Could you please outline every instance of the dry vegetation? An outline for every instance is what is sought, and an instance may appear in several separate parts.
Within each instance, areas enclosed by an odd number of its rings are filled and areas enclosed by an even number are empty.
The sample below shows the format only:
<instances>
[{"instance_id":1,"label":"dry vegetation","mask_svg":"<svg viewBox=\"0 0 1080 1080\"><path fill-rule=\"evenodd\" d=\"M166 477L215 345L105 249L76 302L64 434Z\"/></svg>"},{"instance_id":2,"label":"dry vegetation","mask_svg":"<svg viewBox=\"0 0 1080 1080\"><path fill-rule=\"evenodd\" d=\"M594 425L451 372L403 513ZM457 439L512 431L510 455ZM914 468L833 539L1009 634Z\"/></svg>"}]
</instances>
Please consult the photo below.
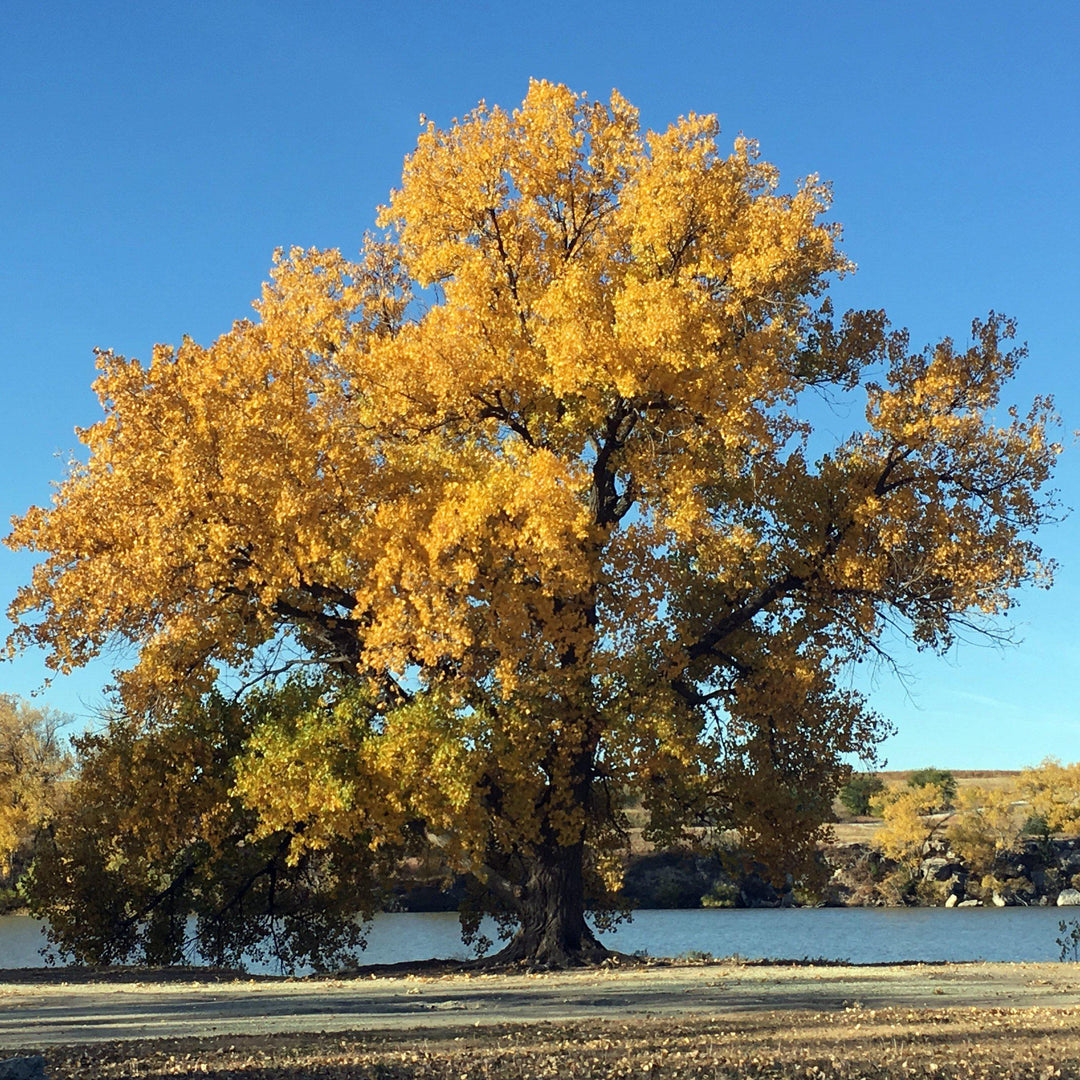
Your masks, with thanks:
<instances>
[{"instance_id":1,"label":"dry vegetation","mask_svg":"<svg viewBox=\"0 0 1080 1080\"><path fill-rule=\"evenodd\" d=\"M46 1054L50 1078L199 1076L269 1080L304 1077L325 1080L441 1080L623 1077L689 1078L693 1077L876 1078L1048 1078L1080 1076L1080 1013L1075 1009L866 1009L854 1004L840 1011L809 1013L772 1012L680 1020L635 1019L631 1022L583 1021L569 1024L507 1025L405 1032L241 1037L125 1043L58 1049Z\"/></svg>"},{"instance_id":2,"label":"dry vegetation","mask_svg":"<svg viewBox=\"0 0 1080 1080\"><path fill-rule=\"evenodd\" d=\"M837 797L833 806L835 821L832 827L835 842L843 844L862 843L869 844L881 826L880 818L856 818L850 812ZM1014 783L1021 773L1017 770L970 770L954 769L950 771L959 789L974 786L992 789L1005 789ZM914 770L886 770L878 773L888 786L904 786Z\"/></svg>"},{"instance_id":3,"label":"dry vegetation","mask_svg":"<svg viewBox=\"0 0 1080 1080\"><path fill-rule=\"evenodd\" d=\"M958 788L975 785L986 788L1005 788L1014 783L1021 774L1021 770L975 770L951 769L949 771L955 780ZM885 770L878 773L887 784L906 784L915 770L897 771Z\"/></svg>"}]
</instances>

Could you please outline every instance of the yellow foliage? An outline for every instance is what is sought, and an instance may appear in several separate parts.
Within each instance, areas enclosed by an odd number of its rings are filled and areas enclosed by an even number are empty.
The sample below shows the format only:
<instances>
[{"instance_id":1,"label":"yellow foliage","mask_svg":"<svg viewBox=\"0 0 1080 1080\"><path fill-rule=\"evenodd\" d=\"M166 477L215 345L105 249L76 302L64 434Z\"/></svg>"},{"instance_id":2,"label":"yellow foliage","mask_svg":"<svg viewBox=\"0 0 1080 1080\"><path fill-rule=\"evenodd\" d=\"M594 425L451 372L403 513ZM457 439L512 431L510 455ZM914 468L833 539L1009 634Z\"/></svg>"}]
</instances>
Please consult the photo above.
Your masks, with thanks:
<instances>
[{"instance_id":1,"label":"yellow foliage","mask_svg":"<svg viewBox=\"0 0 1080 1080\"><path fill-rule=\"evenodd\" d=\"M991 871L996 854L1011 848L1017 840L1029 811L1020 803L1015 786L989 787L974 785L959 788L957 795L957 812L950 824L948 833L950 844L974 872L984 874Z\"/></svg>"},{"instance_id":2,"label":"yellow foliage","mask_svg":"<svg viewBox=\"0 0 1080 1080\"><path fill-rule=\"evenodd\" d=\"M674 835L687 821L733 821L764 847L810 854L852 751L869 755L888 726L833 683L842 666L873 652L886 622L904 622L918 643L944 648L958 619L1005 611L1019 585L1048 582L1051 569L1030 537L1053 508L1044 490L1056 454L1049 401L1000 421L999 394L1023 350L1008 350L1013 324L997 316L975 324L971 345L912 352L879 311L833 314L827 284L851 268L827 212L830 188L814 176L787 192L751 140L721 151L716 118L688 115L660 133L640 131L637 112L617 92L606 103L535 81L518 110L482 106L444 130L426 126L357 261L316 249L279 252L255 314L209 345L158 346L149 365L102 351L95 386L105 418L81 433L89 459L72 466L51 504L16 519L7 543L43 558L12 606L12 650L39 644L57 671L80 666L117 639L135 648L138 662L120 677L126 707L140 712L211 687L223 665L246 671L281 643L367 694L382 718L348 746L358 765L352 788L322 773L331 729L259 744L243 788L271 823L325 817L309 844L376 822L391 832L420 817L465 867L492 866L491 855L621 843L623 825L610 791L642 789L657 834ZM867 423L814 462L804 401L820 387L865 396Z\"/></svg>"},{"instance_id":3,"label":"yellow foliage","mask_svg":"<svg viewBox=\"0 0 1080 1080\"><path fill-rule=\"evenodd\" d=\"M1024 770L1017 783L1018 794L1028 802L1031 814L1042 816L1049 832L1080 833L1080 762L1064 765L1056 759L1048 758L1038 766Z\"/></svg>"},{"instance_id":4,"label":"yellow foliage","mask_svg":"<svg viewBox=\"0 0 1080 1080\"><path fill-rule=\"evenodd\" d=\"M162 964L189 962L197 954L213 965L237 965L246 956L273 954L286 971L303 964L338 966L362 936L357 916L366 917L383 901L384 870L363 837L340 837L333 851L315 850L319 845L293 845L289 832L258 828L264 822L233 792L245 748L256 729L266 733L289 718L318 714L319 685L295 678L249 690L240 700L213 693L148 718L113 713L104 726L74 739L80 768L50 826L40 839L22 890L32 912L46 923L49 942L79 962L97 965L116 962ZM306 793L324 798L345 751L322 759ZM344 729L344 707L328 726ZM284 775L280 787L287 790L296 778Z\"/></svg>"},{"instance_id":5,"label":"yellow foliage","mask_svg":"<svg viewBox=\"0 0 1080 1080\"><path fill-rule=\"evenodd\" d=\"M46 708L35 707L12 695L0 695L0 876L10 873L13 857L19 850L30 846L35 832L53 819L62 795L62 781L71 766L71 757L60 741L59 730L67 718Z\"/></svg>"},{"instance_id":6,"label":"yellow foliage","mask_svg":"<svg viewBox=\"0 0 1080 1080\"><path fill-rule=\"evenodd\" d=\"M931 783L915 787L896 787L874 798L871 803L874 813L882 817L883 825L874 833L873 843L887 856L912 868L922 859L925 844L940 831L951 815L937 812L943 801L943 791L939 785Z\"/></svg>"}]
</instances>

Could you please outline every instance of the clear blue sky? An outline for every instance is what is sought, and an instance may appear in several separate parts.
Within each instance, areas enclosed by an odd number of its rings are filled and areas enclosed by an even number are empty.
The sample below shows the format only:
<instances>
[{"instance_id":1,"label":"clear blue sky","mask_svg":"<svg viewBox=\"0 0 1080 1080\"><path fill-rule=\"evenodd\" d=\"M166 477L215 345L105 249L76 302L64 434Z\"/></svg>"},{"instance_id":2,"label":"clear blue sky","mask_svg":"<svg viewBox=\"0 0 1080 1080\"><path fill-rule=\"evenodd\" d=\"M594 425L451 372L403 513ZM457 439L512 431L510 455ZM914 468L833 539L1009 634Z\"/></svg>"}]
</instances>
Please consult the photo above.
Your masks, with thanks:
<instances>
[{"instance_id":1,"label":"clear blue sky","mask_svg":"<svg viewBox=\"0 0 1080 1080\"><path fill-rule=\"evenodd\" d=\"M815 170L835 183L834 217L845 224L845 248L861 269L836 293L842 306L883 306L921 342L949 333L964 341L972 318L993 309L1015 315L1032 354L1010 396L1025 404L1037 391L1056 394L1066 439L1058 483L1066 504L1080 505L1075 430L1080 424L1080 394L1075 373L1080 304L1080 9L1075 3L731 3L490 3L124 2L10 4L0 39L0 418L3 519L47 499L79 426L94 422L92 346L146 358L154 341L210 340L248 312L277 245L333 245L353 254L415 141L421 111L441 124L484 99L510 106L522 100L530 76L558 81L602 98L615 86L641 109L645 125L661 128L682 112L715 112L727 136L751 134L789 182ZM906 686L885 671L866 682L877 705L901 730L885 748L891 766L1018 767L1050 755L1080 760L1080 548L1076 516L1044 534L1045 547L1062 562L1056 590L1027 597L1014 621L1025 643L1007 652L965 646L945 659L899 654L912 677ZM87 720L101 702L108 662L53 684L42 699ZM24 657L0 667L0 690L27 694L42 682L40 658ZM30 559L0 551L0 596L5 604L30 571Z\"/></svg>"}]
</instances>

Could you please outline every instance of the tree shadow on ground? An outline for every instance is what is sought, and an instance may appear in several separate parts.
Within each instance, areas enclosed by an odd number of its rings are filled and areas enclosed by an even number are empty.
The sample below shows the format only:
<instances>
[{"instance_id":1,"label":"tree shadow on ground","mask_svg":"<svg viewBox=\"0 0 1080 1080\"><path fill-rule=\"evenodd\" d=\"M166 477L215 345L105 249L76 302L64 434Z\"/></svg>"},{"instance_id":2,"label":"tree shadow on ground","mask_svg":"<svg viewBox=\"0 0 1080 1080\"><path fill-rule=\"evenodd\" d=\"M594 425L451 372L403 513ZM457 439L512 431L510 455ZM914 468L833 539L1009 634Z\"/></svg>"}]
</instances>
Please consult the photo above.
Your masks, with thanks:
<instances>
[{"instance_id":1,"label":"tree shadow on ground","mask_svg":"<svg viewBox=\"0 0 1080 1080\"><path fill-rule=\"evenodd\" d=\"M134 1077L151 1080L197 1075L215 1080L282 1080L302 1077L317 1080L457 1080L487 1077L497 1080L530 1080L544 1076L588 1077L642 1076L687 1080L692 1077L791 1077L944 1078L992 1075L998 1078L1080 1077L1080 1035L1074 1010L855 1010L839 1014L768 1015L669 1021L651 1019L564 1024L494 1025L485 1028L427 1029L399 1032L154 1040L55 1049L46 1053L49 1080L72 1080L76 1077Z\"/></svg>"}]
</instances>

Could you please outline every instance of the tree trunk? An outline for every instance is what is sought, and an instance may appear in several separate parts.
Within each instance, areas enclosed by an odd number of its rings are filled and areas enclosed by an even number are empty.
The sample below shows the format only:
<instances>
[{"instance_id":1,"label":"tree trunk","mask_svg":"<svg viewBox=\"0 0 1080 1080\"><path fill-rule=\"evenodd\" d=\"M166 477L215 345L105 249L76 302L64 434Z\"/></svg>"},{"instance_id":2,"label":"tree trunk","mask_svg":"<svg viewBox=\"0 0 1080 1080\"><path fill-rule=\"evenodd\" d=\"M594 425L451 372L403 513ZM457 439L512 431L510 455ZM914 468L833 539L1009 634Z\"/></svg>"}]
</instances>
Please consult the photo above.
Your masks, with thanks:
<instances>
[{"instance_id":1,"label":"tree trunk","mask_svg":"<svg viewBox=\"0 0 1080 1080\"><path fill-rule=\"evenodd\" d=\"M595 964L611 954L596 938L585 921L584 870L584 843L566 847L552 845L537 853L530 868L527 880L520 892L519 927L511 942L492 959L495 963L522 962L545 968L562 968Z\"/></svg>"}]
</instances>

